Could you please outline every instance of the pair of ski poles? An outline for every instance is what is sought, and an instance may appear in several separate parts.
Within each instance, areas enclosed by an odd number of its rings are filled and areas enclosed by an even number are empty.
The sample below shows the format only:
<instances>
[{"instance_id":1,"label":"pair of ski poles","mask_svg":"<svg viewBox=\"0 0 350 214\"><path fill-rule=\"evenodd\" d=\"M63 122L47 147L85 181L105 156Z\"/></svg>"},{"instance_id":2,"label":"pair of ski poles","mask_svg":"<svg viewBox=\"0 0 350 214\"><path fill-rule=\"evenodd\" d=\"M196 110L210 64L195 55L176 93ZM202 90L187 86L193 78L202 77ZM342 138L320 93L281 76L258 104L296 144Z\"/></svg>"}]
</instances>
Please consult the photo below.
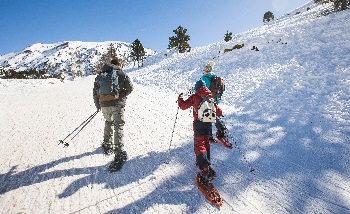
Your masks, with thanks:
<instances>
[{"instance_id":1,"label":"pair of ski poles","mask_svg":"<svg viewBox=\"0 0 350 214\"><path fill-rule=\"evenodd\" d=\"M81 124L74 130L69 134L62 140L59 140L59 144L63 144L65 146L63 147L68 147L70 142L79 134L81 130L85 128L87 124L89 124L94 117L96 116L99 111L94 112L92 115L91 115ZM75 135L67 142L64 141L69 137L74 134L75 132Z\"/></svg>"}]
</instances>

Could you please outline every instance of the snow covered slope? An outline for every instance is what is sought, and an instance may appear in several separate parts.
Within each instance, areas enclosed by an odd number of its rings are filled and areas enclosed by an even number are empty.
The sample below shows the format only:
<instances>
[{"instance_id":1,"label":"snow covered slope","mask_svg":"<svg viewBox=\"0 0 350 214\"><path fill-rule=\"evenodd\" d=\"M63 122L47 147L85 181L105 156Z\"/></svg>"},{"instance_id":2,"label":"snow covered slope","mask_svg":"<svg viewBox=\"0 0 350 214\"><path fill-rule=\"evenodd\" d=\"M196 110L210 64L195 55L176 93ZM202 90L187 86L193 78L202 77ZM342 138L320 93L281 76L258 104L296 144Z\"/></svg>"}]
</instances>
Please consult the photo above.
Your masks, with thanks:
<instances>
[{"instance_id":1,"label":"snow covered slope","mask_svg":"<svg viewBox=\"0 0 350 214\"><path fill-rule=\"evenodd\" d=\"M350 56L349 10L325 16L317 16L323 7L309 3L289 15L272 23L234 36L232 43L221 42L194 49L189 53L181 54L167 51L148 58L144 68L126 70L135 84L135 90L127 100L125 134L125 146L129 159L118 173L108 174L106 167L113 157L103 155L100 147L104 123L101 113L71 142L67 149L57 143L95 111L92 96L93 76L63 83L55 80L0 80L0 92L3 101L0 107L0 143L2 147L0 154L0 213L350 213ZM193 149L192 118L190 111L179 111L176 120L177 106L176 99L180 92L186 93L200 76L202 67L211 60L215 60L214 72L226 79L226 91L221 105L225 115L224 120L230 131L230 138L239 147L229 150L219 145L211 145L212 164L219 176L213 181L225 200L221 210L214 207L207 202L194 183L197 171ZM232 48L236 44L245 44L244 48L223 53L224 49ZM260 51L251 50L255 45ZM170 144L173 127L174 135ZM252 174L250 168L256 169Z\"/></svg>"}]
</instances>

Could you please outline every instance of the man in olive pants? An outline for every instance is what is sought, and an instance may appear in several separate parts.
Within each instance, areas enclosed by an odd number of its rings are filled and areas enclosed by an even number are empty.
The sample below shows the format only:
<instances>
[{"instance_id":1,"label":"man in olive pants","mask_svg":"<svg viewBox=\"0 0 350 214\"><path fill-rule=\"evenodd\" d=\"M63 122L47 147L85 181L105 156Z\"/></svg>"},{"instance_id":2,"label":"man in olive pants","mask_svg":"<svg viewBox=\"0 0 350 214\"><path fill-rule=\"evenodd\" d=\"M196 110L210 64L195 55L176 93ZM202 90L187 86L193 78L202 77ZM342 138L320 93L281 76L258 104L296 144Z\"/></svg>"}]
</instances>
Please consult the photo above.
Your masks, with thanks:
<instances>
[{"instance_id":1,"label":"man in olive pants","mask_svg":"<svg viewBox=\"0 0 350 214\"><path fill-rule=\"evenodd\" d=\"M97 109L102 111L105 120L104 135L102 146L104 150L104 153L108 155L114 153L114 159L109 166L109 171L114 172L120 170L122 166L127 159L127 153L123 149L124 144L123 140L124 134L124 123L125 125L124 116L125 106L127 97L133 90L133 86L131 81L126 73L122 71L122 63L117 59L113 59L110 64L105 64L103 67L101 72L109 73L114 71L116 75L115 81L119 82L118 83L118 96L112 97L115 95L106 95L109 97L103 97L100 95L98 95L99 86L99 82L98 77L96 77L93 90L93 96L95 105ZM112 143L112 138L114 138L114 143Z\"/></svg>"},{"instance_id":2,"label":"man in olive pants","mask_svg":"<svg viewBox=\"0 0 350 214\"><path fill-rule=\"evenodd\" d=\"M114 129L114 152L115 154L119 153L123 151L123 139L124 135L123 130L125 122L124 119L124 107L122 106L110 106L108 107L102 107L101 109L105 120L104 135L103 147L106 154L108 154L113 151L108 151L108 150L113 148L109 145L112 145L113 127Z\"/></svg>"}]
</instances>

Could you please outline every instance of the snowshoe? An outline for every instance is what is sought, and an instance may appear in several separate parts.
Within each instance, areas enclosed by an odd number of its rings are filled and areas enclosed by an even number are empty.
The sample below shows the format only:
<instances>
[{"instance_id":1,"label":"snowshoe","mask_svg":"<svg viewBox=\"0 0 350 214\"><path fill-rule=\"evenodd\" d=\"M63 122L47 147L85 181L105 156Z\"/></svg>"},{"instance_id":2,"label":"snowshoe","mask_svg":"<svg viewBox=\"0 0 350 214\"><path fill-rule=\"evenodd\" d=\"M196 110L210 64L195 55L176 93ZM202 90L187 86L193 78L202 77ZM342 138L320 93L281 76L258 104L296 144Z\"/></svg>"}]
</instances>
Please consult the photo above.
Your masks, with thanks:
<instances>
[{"instance_id":1,"label":"snowshoe","mask_svg":"<svg viewBox=\"0 0 350 214\"><path fill-rule=\"evenodd\" d=\"M209 181L205 182L203 178L202 179L202 174L203 173L199 172L196 177L196 184L198 188L203 194L210 203L216 206L221 207L223 202L223 200L217 189L215 188L214 184Z\"/></svg>"},{"instance_id":2,"label":"snowshoe","mask_svg":"<svg viewBox=\"0 0 350 214\"><path fill-rule=\"evenodd\" d=\"M122 153L121 151L110 164L108 167L109 172L112 173L120 170L125 162L126 162L127 158L127 154L126 151L122 151Z\"/></svg>"},{"instance_id":3,"label":"snowshoe","mask_svg":"<svg viewBox=\"0 0 350 214\"><path fill-rule=\"evenodd\" d=\"M224 134L220 134L218 130L216 133L216 136L219 142L225 147L231 149L233 148L233 145L232 145Z\"/></svg>"}]
</instances>

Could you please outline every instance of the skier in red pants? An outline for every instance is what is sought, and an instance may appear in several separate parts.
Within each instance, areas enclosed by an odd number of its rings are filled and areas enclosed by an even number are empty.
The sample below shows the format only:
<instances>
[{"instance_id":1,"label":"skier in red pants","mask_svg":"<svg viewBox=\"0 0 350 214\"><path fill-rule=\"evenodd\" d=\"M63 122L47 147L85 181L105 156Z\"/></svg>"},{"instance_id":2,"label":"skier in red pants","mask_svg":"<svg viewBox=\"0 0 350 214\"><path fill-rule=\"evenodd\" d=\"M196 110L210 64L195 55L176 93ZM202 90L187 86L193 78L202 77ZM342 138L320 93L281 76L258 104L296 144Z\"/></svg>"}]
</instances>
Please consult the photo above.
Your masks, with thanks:
<instances>
[{"instance_id":1,"label":"skier in red pants","mask_svg":"<svg viewBox=\"0 0 350 214\"><path fill-rule=\"evenodd\" d=\"M212 122L202 122L199 118L197 112L198 112L198 108L204 97L209 97L212 102L214 103L216 111L216 116L222 116L222 112L220 108L215 103L212 97L210 90L204 86L203 87L198 88L195 93L190 96L187 100L184 100L182 94L179 95L178 100L178 104L181 110L185 110L191 107L195 108L194 109L193 114L194 119L193 123L194 137L194 150L196 157L196 163L197 167L201 170L199 181L205 183L212 180L216 177L216 173L211 166L210 159L210 146L209 139L212 134Z\"/></svg>"}]
</instances>

